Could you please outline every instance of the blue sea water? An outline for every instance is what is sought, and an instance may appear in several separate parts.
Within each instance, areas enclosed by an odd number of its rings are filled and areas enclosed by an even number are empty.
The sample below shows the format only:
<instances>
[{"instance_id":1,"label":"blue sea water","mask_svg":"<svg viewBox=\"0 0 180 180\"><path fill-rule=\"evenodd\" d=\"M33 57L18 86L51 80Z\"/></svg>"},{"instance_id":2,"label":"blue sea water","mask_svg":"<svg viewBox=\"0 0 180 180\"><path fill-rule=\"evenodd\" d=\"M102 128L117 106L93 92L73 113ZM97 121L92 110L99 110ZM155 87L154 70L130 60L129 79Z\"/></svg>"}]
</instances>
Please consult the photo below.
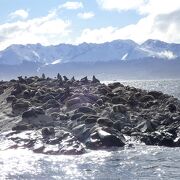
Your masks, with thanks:
<instances>
[{"instance_id":1,"label":"blue sea water","mask_svg":"<svg viewBox=\"0 0 180 180\"><path fill-rule=\"evenodd\" d=\"M111 151L90 151L84 155L72 156L60 156L36 154L24 149L16 150L7 150L3 151L5 144L3 140L0 140L0 179L34 179L43 180L60 179L65 180L78 179L98 179L107 180L105 179L133 180L140 179L147 180L154 179L152 180L164 179L162 180L180 179L180 148L172 148L152 146L148 146L140 144L136 144L130 148L126 147ZM162 81L120 81L124 84L150 90L159 90L172 95L180 99L180 80L164 80Z\"/></svg>"}]
</instances>

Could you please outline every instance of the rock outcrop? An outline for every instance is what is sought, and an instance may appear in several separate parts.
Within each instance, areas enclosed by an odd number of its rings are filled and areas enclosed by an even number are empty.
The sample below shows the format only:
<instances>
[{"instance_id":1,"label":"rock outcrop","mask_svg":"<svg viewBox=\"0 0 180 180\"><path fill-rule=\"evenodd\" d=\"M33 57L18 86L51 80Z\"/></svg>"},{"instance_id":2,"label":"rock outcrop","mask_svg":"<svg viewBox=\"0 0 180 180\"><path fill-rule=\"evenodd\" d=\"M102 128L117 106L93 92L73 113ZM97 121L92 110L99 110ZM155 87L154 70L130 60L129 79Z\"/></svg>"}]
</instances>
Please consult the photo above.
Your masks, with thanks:
<instances>
[{"instance_id":1,"label":"rock outcrop","mask_svg":"<svg viewBox=\"0 0 180 180\"><path fill-rule=\"evenodd\" d=\"M31 77L27 78L19 77L18 80L13 80L1 83L0 88L1 110L6 107L12 111L8 114L16 120L11 128L5 130L11 130L6 133L6 137L12 142L11 148L16 148L21 147L30 149L36 153L55 154L82 154L88 149L105 149L111 147L122 147L126 145L131 137L148 145L154 145L176 147L180 147L180 101L172 96L165 94L161 92L141 90L134 87L125 86L118 82L112 83L108 85L102 84L94 75L92 81L85 77L80 80L75 80L75 78L68 78L59 74L56 79L47 78ZM13 122L11 117L10 122L5 117L4 122L0 120L1 133L6 125L3 125ZM126 139L127 135L130 138Z\"/></svg>"}]
</instances>

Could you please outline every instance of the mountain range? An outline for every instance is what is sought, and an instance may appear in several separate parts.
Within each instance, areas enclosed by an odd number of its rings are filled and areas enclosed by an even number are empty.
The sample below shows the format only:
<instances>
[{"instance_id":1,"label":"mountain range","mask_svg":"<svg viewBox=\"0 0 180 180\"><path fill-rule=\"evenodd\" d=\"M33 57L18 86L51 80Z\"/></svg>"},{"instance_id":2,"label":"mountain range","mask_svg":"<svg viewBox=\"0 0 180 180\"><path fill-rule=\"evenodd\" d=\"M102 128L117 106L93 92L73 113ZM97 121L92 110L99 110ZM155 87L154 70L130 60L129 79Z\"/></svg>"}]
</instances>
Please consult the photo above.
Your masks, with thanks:
<instances>
[{"instance_id":1,"label":"mountain range","mask_svg":"<svg viewBox=\"0 0 180 180\"><path fill-rule=\"evenodd\" d=\"M51 64L53 65L61 63L78 62L98 62L121 61L136 60L138 59L149 58L149 57L169 60L175 59L180 57L180 44L161 42L163 41L149 39L142 44L138 44L131 40L117 40L100 44L88 43L83 43L78 45L64 44L55 45L47 46L43 46L40 44L15 45L10 46L4 50L0 51L0 64L9 65L16 65L20 64L24 61L46 64L47 65Z\"/></svg>"},{"instance_id":2,"label":"mountain range","mask_svg":"<svg viewBox=\"0 0 180 180\"><path fill-rule=\"evenodd\" d=\"M80 45L63 44L47 46L43 46L40 44L12 45L4 50L0 51L0 80L5 79L11 79L20 76L27 76L36 75L41 76L42 72L49 76L56 76L58 73L66 75L70 77L75 76L80 78L84 76L90 76L95 75L102 80L127 79L180 79L180 44L162 42L162 41L149 39L142 44L138 44L131 40L117 40L100 44L86 43L78 44Z\"/></svg>"}]
</instances>

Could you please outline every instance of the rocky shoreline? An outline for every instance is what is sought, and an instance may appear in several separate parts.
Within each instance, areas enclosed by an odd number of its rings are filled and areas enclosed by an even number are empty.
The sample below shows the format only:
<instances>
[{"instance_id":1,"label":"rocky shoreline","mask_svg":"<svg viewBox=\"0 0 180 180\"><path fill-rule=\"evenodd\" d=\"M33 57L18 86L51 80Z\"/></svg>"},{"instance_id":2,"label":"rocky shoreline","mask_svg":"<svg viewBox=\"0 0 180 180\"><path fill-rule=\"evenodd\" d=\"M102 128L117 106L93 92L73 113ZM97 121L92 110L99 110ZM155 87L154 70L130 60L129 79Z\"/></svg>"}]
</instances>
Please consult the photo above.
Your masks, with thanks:
<instances>
[{"instance_id":1,"label":"rocky shoreline","mask_svg":"<svg viewBox=\"0 0 180 180\"><path fill-rule=\"evenodd\" d=\"M80 154L85 153L87 149L106 149L112 147L123 147L130 144L131 139L150 145L174 147L180 147L180 100L169 95L156 91L147 91L133 87L125 86L119 82L115 82L107 85L101 83L94 75L91 81L86 76L80 80L76 80L73 76L70 80L65 76L58 74L56 78L46 78L43 73L42 77L18 77L18 80L4 81L0 81L0 132L4 134L10 143L9 148L27 148L37 153L52 154Z\"/></svg>"}]
</instances>

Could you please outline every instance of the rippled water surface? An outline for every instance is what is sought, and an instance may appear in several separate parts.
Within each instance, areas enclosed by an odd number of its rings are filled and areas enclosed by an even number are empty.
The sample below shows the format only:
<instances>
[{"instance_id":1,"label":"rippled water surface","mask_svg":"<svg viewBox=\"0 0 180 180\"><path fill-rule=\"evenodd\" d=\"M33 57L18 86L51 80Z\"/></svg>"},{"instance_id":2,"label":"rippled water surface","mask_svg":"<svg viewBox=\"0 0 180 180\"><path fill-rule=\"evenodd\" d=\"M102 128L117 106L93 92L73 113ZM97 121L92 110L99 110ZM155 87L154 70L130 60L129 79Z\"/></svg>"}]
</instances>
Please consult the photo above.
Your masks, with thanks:
<instances>
[{"instance_id":1,"label":"rippled water surface","mask_svg":"<svg viewBox=\"0 0 180 180\"><path fill-rule=\"evenodd\" d=\"M42 180L51 179L61 179L65 180L76 179L128 179L142 179L146 180L151 179L176 179L180 179L180 148L171 148L141 145L137 144L130 148L125 148L112 151L90 151L84 155L74 156L57 156L51 155L51 156L39 154L35 154L27 150L2 150L4 146L0 138L0 179L44 179ZM171 94L179 98L180 98L180 81L177 80L169 81L129 81L123 82L124 84L146 89L156 90L160 90L166 93Z\"/></svg>"},{"instance_id":2,"label":"rippled water surface","mask_svg":"<svg viewBox=\"0 0 180 180\"><path fill-rule=\"evenodd\" d=\"M38 154L34 154L31 152L24 150L10 150L1 152L0 159L0 169L1 179L68 179L66 180L75 179L142 179L179 179L180 175L180 148L171 148L149 147L141 145L142 146L135 146L134 148L126 149L121 149L117 151L113 151L109 152L105 151L93 151L81 156L52 156Z\"/></svg>"}]
</instances>

